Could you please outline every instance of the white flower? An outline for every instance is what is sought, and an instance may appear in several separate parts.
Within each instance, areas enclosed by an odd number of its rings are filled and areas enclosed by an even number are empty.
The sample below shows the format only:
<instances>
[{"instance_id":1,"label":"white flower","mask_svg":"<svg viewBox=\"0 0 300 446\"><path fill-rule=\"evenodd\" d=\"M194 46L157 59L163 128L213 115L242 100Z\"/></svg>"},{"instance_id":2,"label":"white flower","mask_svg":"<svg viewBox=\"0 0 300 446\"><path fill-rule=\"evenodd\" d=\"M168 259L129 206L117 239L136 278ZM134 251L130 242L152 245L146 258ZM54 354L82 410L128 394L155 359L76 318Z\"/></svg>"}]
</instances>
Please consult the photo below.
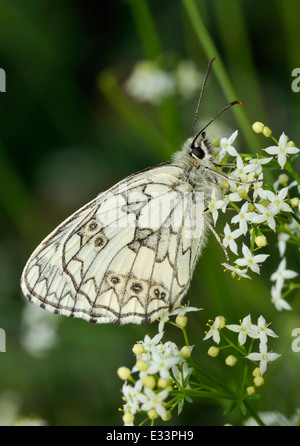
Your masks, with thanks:
<instances>
[{"instance_id":1,"label":"white flower","mask_svg":"<svg viewBox=\"0 0 300 446\"><path fill-rule=\"evenodd\" d=\"M157 319L159 320L158 331L159 334L163 333L165 323L169 320L170 313L168 311L164 311L160 317Z\"/></svg>"},{"instance_id":2,"label":"white flower","mask_svg":"<svg viewBox=\"0 0 300 446\"><path fill-rule=\"evenodd\" d=\"M123 398L126 402L126 407L129 412L134 415L139 409L139 396L142 390L143 385L142 380L143 379L138 379L134 385L129 384L125 382L122 387Z\"/></svg>"},{"instance_id":3,"label":"white flower","mask_svg":"<svg viewBox=\"0 0 300 446\"><path fill-rule=\"evenodd\" d=\"M256 168L257 167L253 164L248 164L244 165L242 158L238 154L236 161L236 169L232 172L232 176L235 178L239 178L243 181L247 181L248 180L247 176L250 172L254 172Z\"/></svg>"},{"instance_id":4,"label":"white flower","mask_svg":"<svg viewBox=\"0 0 300 446\"><path fill-rule=\"evenodd\" d=\"M292 308L284 298L282 298L281 293L281 289L276 286L273 286L271 289L271 301L275 306L275 307L278 311L287 310L292 310Z\"/></svg>"},{"instance_id":5,"label":"white flower","mask_svg":"<svg viewBox=\"0 0 300 446\"><path fill-rule=\"evenodd\" d=\"M232 277L235 277L235 275L239 275L238 276L243 278L247 278L251 280L251 276L250 278L246 273L247 273L247 269L242 270L236 266L233 266L226 263L222 263L223 267L224 265L226 269L227 270L232 272Z\"/></svg>"},{"instance_id":6,"label":"white flower","mask_svg":"<svg viewBox=\"0 0 300 446\"><path fill-rule=\"evenodd\" d=\"M218 210L222 208L226 207L226 203L222 200L218 200L216 197L216 193L214 189L211 196L211 200L208 204L208 213L209 211L212 215L214 222L215 225L218 217Z\"/></svg>"},{"instance_id":7,"label":"white flower","mask_svg":"<svg viewBox=\"0 0 300 446\"><path fill-rule=\"evenodd\" d=\"M260 371L262 376L265 372L267 367L267 363L275 360L279 357L281 356L281 355L271 352L267 352L267 344L265 343L260 343L259 349L260 353L251 353L247 356L246 357L251 360L254 361L260 361Z\"/></svg>"},{"instance_id":8,"label":"white flower","mask_svg":"<svg viewBox=\"0 0 300 446\"><path fill-rule=\"evenodd\" d=\"M141 410L146 411L150 411L148 410L154 409L160 417L165 418L166 416L166 410L163 403L168 396L169 390L168 388L161 391L162 392L156 393L153 391L146 387L144 389L145 396L140 394L140 398L142 403Z\"/></svg>"},{"instance_id":9,"label":"white flower","mask_svg":"<svg viewBox=\"0 0 300 446\"><path fill-rule=\"evenodd\" d=\"M228 139L225 137L221 138L220 143L220 148L221 148L217 156L217 162L220 162L225 155L227 153L232 156L238 156L238 152L236 150L232 145L236 138L238 134L238 133L237 129Z\"/></svg>"},{"instance_id":10,"label":"white flower","mask_svg":"<svg viewBox=\"0 0 300 446\"><path fill-rule=\"evenodd\" d=\"M265 190L261 189L260 194L261 198L267 199L270 203L269 206L275 214L279 213L282 210L286 212L293 212L291 208L288 204L284 202L285 197L286 198L288 191L288 187L284 188L282 188L278 194L276 194L269 190Z\"/></svg>"},{"instance_id":11,"label":"white flower","mask_svg":"<svg viewBox=\"0 0 300 446\"><path fill-rule=\"evenodd\" d=\"M248 225L247 221L249 218L247 214L248 208L248 202L246 201L241 208L239 214L238 214L231 219L231 223L239 223L239 228L244 235L245 235L248 229Z\"/></svg>"},{"instance_id":12,"label":"white flower","mask_svg":"<svg viewBox=\"0 0 300 446\"><path fill-rule=\"evenodd\" d=\"M174 94L175 88L174 76L162 70L154 63L150 61L140 61L135 66L133 72L127 81L125 87L129 94L137 100L141 102L148 102L154 105L158 105L162 100L171 95Z\"/></svg>"},{"instance_id":13,"label":"white flower","mask_svg":"<svg viewBox=\"0 0 300 446\"><path fill-rule=\"evenodd\" d=\"M191 307L187 304L185 305L181 305L170 312L166 311L163 315L159 317L159 324L158 329L159 333L163 333L164 324L168 321L170 316L175 315L183 316L188 312L195 311L199 311L203 309L201 308Z\"/></svg>"},{"instance_id":14,"label":"white flower","mask_svg":"<svg viewBox=\"0 0 300 446\"><path fill-rule=\"evenodd\" d=\"M258 265L258 263L260 263L264 262L269 255L265 254L263 254L253 255L248 247L244 244L243 245L242 250L244 257L243 259L238 259L234 262L240 266L247 266L254 272L259 274L260 273L260 269Z\"/></svg>"},{"instance_id":15,"label":"white flower","mask_svg":"<svg viewBox=\"0 0 300 446\"><path fill-rule=\"evenodd\" d=\"M232 192L232 193L225 195L225 199L229 201L227 202L238 202L242 200L242 198L238 192Z\"/></svg>"},{"instance_id":16,"label":"white flower","mask_svg":"<svg viewBox=\"0 0 300 446\"><path fill-rule=\"evenodd\" d=\"M283 258L279 265L279 266L276 272L274 272L271 276L271 281L276 281L276 286L281 289L283 286L285 278L286 279L291 279L297 276L299 274L291 270L286 269L286 260L287 259Z\"/></svg>"},{"instance_id":17,"label":"white flower","mask_svg":"<svg viewBox=\"0 0 300 446\"><path fill-rule=\"evenodd\" d=\"M210 324L210 328L209 330L206 334L203 340L206 340L212 337L215 343L216 342L218 345L220 341L220 335L219 331L224 325L224 318L221 316L219 316L215 318L215 320L211 326Z\"/></svg>"},{"instance_id":18,"label":"white flower","mask_svg":"<svg viewBox=\"0 0 300 446\"><path fill-rule=\"evenodd\" d=\"M150 364L147 370L147 375L151 375L157 373L159 373L162 378L168 379L170 378L170 374L169 370L176 364L177 364L181 362L181 358L178 354L178 356L171 356L167 357L163 355L157 351L153 351L152 354L152 359Z\"/></svg>"},{"instance_id":19,"label":"white flower","mask_svg":"<svg viewBox=\"0 0 300 446\"><path fill-rule=\"evenodd\" d=\"M241 236L242 234L241 230L239 229L237 229L233 231L231 231L229 226L227 222L224 229L224 233L223 244L225 248L229 246L229 247L233 253L237 255L237 245L235 241L235 239Z\"/></svg>"},{"instance_id":20,"label":"white flower","mask_svg":"<svg viewBox=\"0 0 300 446\"><path fill-rule=\"evenodd\" d=\"M279 233L278 236L278 245L280 256L281 258L284 254L286 249L286 242L290 237L290 235L285 233Z\"/></svg>"},{"instance_id":21,"label":"white flower","mask_svg":"<svg viewBox=\"0 0 300 446\"><path fill-rule=\"evenodd\" d=\"M181 306L176 308L169 314L172 315L176 315L183 316L188 312L195 311L199 311L203 310L203 308L191 307L187 304L185 305L179 305Z\"/></svg>"},{"instance_id":22,"label":"white flower","mask_svg":"<svg viewBox=\"0 0 300 446\"><path fill-rule=\"evenodd\" d=\"M189 368L186 362L185 361L182 365L182 368L178 368L177 366L172 367L172 372L177 382L182 386L183 386L184 382L188 376L192 373L193 369L194 368ZM190 386L189 385L185 388L189 389Z\"/></svg>"},{"instance_id":23,"label":"white flower","mask_svg":"<svg viewBox=\"0 0 300 446\"><path fill-rule=\"evenodd\" d=\"M260 158L256 157L258 158L254 158L249 161L249 164L251 164L255 165L255 173L258 175L262 173L262 165L269 163L272 159L272 157L268 158Z\"/></svg>"},{"instance_id":24,"label":"white flower","mask_svg":"<svg viewBox=\"0 0 300 446\"><path fill-rule=\"evenodd\" d=\"M258 317L257 326L255 326L256 331L257 330L261 342L266 343L268 339L268 336L274 337L278 337L274 332L274 331L268 328L269 324L266 324L266 321L264 317L262 316Z\"/></svg>"},{"instance_id":25,"label":"white flower","mask_svg":"<svg viewBox=\"0 0 300 446\"><path fill-rule=\"evenodd\" d=\"M287 160L287 156L290 154L294 154L300 151L299 150L299 149L295 147L291 147L287 146L288 139L284 132L283 132L279 139L278 146L271 146L263 150L272 155L276 155L278 160L279 165L280 165L282 169L285 165Z\"/></svg>"},{"instance_id":26,"label":"white flower","mask_svg":"<svg viewBox=\"0 0 300 446\"><path fill-rule=\"evenodd\" d=\"M240 320L240 325L234 324L226 325L226 328L232 331L237 332L239 333L238 337L238 341L240 345L242 345L246 342L247 336L251 337L252 338L257 339L259 336L256 330L255 329L255 325L253 328L251 321L251 316L249 315L246 317L241 321Z\"/></svg>"},{"instance_id":27,"label":"white flower","mask_svg":"<svg viewBox=\"0 0 300 446\"><path fill-rule=\"evenodd\" d=\"M143 341L138 341L138 343L140 343L144 346L144 350L147 352L149 351L155 346L159 343L163 336L164 332L160 332L152 338L151 338L147 335L146 334Z\"/></svg>"},{"instance_id":28,"label":"white flower","mask_svg":"<svg viewBox=\"0 0 300 446\"><path fill-rule=\"evenodd\" d=\"M252 189L253 187L253 201L255 201L256 200L258 195L259 195L261 190L262 190L263 178L263 173L261 173L258 178L257 181L253 182Z\"/></svg>"},{"instance_id":29,"label":"white flower","mask_svg":"<svg viewBox=\"0 0 300 446\"><path fill-rule=\"evenodd\" d=\"M252 213L249 216L249 218L252 217L252 223L260 223L267 222L268 225L275 233L276 229L276 223L274 217L276 215L276 211L269 206L267 207L264 206L256 203L256 207L260 214Z\"/></svg>"}]
</instances>

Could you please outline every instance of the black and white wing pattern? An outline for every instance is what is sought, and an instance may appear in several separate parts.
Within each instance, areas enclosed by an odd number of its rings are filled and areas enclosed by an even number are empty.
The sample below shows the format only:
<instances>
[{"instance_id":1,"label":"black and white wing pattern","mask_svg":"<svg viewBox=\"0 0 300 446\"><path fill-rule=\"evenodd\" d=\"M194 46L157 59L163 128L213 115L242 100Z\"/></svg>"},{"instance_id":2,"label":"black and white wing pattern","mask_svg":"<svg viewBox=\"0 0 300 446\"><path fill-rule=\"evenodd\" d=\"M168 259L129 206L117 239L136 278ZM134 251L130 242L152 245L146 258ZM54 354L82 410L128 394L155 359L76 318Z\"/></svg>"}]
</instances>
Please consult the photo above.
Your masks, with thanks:
<instances>
[{"instance_id":1,"label":"black and white wing pattern","mask_svg":"<svg viewBox=\"0 0 300 446\"><path fill-rule=\"evenodd\" d=\"M195 226L203 221L203 208L180 166L166 163L132 175L97 197L66 220L39 245L26 264L21 281L22 289L28 300L54 313L83 319L97 323L145 323L153 321L163 313L177 306L188 289L196 261L199 255L204 236L203 229Z\"/></svg>"}]
</instances>

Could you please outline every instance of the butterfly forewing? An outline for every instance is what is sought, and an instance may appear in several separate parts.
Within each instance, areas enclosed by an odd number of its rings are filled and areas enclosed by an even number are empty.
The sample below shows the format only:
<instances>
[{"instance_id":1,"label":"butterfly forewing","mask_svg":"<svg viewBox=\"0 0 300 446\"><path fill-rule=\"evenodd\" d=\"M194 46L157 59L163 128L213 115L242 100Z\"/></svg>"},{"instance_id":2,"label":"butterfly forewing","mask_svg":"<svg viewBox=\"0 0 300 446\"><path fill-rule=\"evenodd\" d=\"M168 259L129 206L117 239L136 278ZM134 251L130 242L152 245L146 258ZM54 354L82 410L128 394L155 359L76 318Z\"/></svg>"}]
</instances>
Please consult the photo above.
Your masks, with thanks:
<instances>
[{"instance_id":1,"label":"butterfly forewing","mask_svg":"<svg viewBox=\"0 0 300 446\"><path fill-rule=\"evenodd\" d=\"M199 199L188 182L184 171L181 166L166 163L134 174L100 195L64 222L43 241L31 256L23 272L21 283L24 294L31 301L50 311L99 323L141 323L150 322L162 314L163 310L170 310L178 305L188 288L203 239L203 228L194 228L204 219L199 217L199 212L204 212Z\"/></svg>"}]
</instances>

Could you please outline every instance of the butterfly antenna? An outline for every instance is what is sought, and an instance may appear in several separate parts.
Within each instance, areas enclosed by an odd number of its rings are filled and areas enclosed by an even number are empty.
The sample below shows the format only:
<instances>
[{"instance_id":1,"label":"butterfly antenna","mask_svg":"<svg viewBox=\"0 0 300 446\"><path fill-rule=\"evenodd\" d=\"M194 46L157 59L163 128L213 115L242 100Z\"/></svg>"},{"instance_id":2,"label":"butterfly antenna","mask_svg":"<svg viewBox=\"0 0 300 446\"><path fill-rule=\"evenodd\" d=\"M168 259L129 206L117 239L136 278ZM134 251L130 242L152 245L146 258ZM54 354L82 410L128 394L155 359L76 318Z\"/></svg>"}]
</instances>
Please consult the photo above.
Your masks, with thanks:
<instances>
[{"instance_id":1,"label":"butterfly antenna","mask_svg":"<svg viewBox=\"0 0 300 446\"><path fill-rule=\"evenodd\" d=\"M201 130L196 136L193 141L192 143L192 147L199 136L210 124L214 121L225 111L230 108L234 105L238 104L240 105L244 105L242 101L237 100L228 104L211 119Z\"/></svg>"},{"instance_id":2,"label":"butterfly antenna","mask_svg":"<svg viewBox=\"0 0 300 446\"><path fill-rule=\"evenodd\" d=\"M214 56L209 62L208 66L203 83L201 90L200 95L197 106L194 119L193 122L191 136L193 136L195 128L196 121L198 116L199 109L202 99L204 91L207 81L209 73L211 69L212 64L215 59L215 57Z\"/></svg>"}]
</instances>

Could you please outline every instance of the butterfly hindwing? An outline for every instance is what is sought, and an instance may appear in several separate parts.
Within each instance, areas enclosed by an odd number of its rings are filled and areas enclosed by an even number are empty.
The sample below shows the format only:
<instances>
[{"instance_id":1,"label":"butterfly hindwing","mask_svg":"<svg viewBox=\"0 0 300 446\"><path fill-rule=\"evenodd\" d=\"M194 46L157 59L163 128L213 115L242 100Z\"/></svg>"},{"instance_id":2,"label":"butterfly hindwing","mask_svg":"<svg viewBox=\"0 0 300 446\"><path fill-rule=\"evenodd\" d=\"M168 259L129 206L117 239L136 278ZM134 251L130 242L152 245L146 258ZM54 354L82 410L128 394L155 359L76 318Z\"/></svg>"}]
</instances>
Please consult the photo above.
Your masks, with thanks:
<instances>
[{"instance_id":1,"label":"butterfly hindwing","mask_svg":"<svg viewBox=\"0 0 300 446\"><path fill-rule=\"evenodd\" d=\"M161 315L164 310L171 310L182 298L187 290L203 238L203 232L191 236L191 221L199 210L199 204L185 178L183 169L179 166L166 163L130 176L99 196L66 220L42 242L29 259L23 273L21 283L24 294L31 301L53 312L73 317L80 317L89 321L100 323L140 323L149 322Z\"/></svg>"}]
</instances>

